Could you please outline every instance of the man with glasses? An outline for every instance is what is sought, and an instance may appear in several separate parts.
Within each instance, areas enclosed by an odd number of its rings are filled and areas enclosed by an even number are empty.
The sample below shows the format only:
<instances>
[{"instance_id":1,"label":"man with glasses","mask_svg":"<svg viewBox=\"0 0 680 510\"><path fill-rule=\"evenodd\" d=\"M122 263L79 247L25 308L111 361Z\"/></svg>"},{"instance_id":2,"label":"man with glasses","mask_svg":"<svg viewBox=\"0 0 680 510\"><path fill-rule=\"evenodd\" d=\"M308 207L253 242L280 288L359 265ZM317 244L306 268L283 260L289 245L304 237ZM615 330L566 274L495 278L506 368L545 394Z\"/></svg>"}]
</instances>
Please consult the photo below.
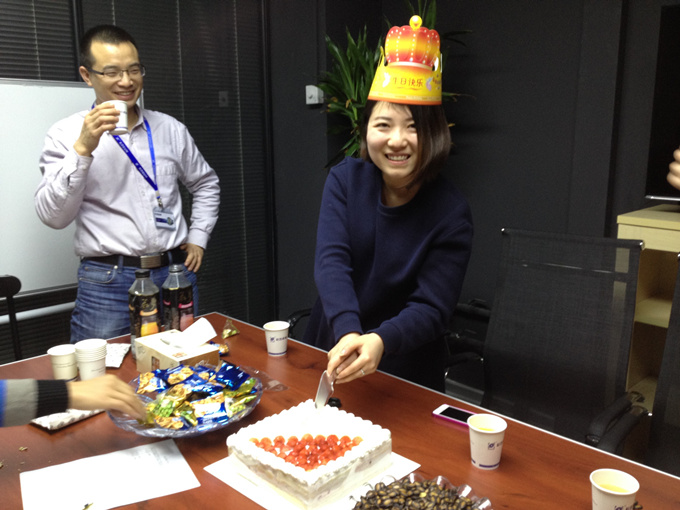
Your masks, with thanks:
<instances>
[{"instance_id":1,"label":"man with glasses","mask_svg":"<svg viewBox=\"0 0 680 510\"><path fill-rule=\"evenodd\" d=\"M187 276L194 285L194 308L197 304L196 277L208 240L217 220L220 199L218 177L202 156L185 126L166 114L141 108L137 103L142 91L146 70L140 59L135 41L127 32L117 26L103 25L89 29L80 42L80 76L95 91L95 99L90 108L57 122L48 132L40 162L43 177L35 195L36 210L41 220L51 228L63 228L76 221L75 252L81 259L78 275L78 293L71 321L71 343L86 338L109 338L129 333L128 290L135 278L135 269L147 268L159 289L167 276L169 263L184 263ZM111 135L119 118L119 111L108 101L123 100L128 108L128 134ZM183 216L179 181L192 193L191 219L188 223Z\"/></svg>"}]
</instances>

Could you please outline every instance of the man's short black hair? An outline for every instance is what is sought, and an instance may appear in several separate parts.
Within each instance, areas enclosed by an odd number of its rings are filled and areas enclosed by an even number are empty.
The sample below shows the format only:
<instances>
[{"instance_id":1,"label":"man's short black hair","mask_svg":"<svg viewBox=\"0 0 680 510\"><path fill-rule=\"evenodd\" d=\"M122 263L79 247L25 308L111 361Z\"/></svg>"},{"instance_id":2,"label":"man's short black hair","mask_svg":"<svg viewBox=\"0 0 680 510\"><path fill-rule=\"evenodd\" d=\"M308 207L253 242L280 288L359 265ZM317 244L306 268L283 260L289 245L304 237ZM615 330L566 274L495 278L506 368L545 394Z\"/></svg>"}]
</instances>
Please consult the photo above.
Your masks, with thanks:
<instances>
[{"instance_id":1,"label":"man's short black hair","mask_svg":"<svg viewBox=\"0 0 680 510\"><path fill-rule=\"evenodd\" d=\"M94 41L116 45L129 42L137 49L137 44L131 35L123 29L114 25L98 25L88 30L80 40L80 65L89 69L95 63L91 53L91 46Z\"/></svg>"}]
</instances>

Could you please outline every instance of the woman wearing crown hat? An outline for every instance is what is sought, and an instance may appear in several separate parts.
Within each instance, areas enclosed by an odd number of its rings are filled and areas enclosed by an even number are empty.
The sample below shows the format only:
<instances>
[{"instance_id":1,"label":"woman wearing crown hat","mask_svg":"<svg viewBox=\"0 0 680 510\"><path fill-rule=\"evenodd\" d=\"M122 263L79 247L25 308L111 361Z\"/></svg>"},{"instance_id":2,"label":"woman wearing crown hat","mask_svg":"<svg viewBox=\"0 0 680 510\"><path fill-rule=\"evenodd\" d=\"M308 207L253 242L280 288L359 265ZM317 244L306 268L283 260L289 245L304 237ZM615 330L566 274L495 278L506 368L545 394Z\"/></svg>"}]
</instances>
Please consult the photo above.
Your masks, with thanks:
<instances>
[{"instance_id":1,"label":"woman wearing crown hat","mask_svg":"<svg viewBox=\"0 0 680 510\"><path fill-rule=\"evenodd\" d=\"M443 334L459 296L471 250L472 222L468 204L459 191L440 174L450 151L450 132L441 105L441 68L438 33L421 26L420 17L414 16L409 26L393 27L387 35L384 53L374 79L363 119L361 159L347 158L330 171L323 193L317 236L315 275L319 298L315 303L303 341L329 351L328 371L339 383L351 381L380 369L440 391L444 391L444 363L446 356Z\"/></svg>"}]
</instances>

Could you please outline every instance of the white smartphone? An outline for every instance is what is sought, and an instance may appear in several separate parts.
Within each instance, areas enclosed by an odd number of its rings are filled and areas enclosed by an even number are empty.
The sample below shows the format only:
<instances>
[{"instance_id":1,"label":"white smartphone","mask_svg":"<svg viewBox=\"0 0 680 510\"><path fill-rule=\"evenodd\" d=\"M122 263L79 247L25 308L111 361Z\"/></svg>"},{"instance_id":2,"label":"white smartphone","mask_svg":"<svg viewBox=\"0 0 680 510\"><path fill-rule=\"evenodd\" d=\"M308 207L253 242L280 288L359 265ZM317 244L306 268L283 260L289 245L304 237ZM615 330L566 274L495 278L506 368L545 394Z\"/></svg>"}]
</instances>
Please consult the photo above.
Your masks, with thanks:
<instances>
[{"instance_id":1,"label":"white smartphone","mask_svg":"<svg viewBox=\"0 0 680 510\"><path fill-rule=\"evenodd\" d=\"M446 404L442 404L432 412L433 416L461 425L467 426L467 419L475 413Z\"/></svg>"}]
</instances>

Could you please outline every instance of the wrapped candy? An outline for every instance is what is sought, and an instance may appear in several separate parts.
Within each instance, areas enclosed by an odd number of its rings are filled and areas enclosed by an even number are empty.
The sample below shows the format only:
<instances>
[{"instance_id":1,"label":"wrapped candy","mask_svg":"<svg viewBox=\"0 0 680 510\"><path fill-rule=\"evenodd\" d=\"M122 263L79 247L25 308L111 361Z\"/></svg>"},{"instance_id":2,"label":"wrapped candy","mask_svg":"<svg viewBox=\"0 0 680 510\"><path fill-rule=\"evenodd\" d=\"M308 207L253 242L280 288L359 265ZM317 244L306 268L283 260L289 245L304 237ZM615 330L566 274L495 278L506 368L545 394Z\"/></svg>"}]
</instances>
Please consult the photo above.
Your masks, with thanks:
<instances>
[{"instance_id":1,"label":"wrapped candy","mask_svg":"<svg viewBox=\"0 0 680 510\"><path fill-rule=\"evenodd\" d=\"M188 427L186 423L181 417L167 417L157 416L155 419L155 423L160 426L167 429L180 430Z\"/></svg>"},{"instance_id":2,"label":"wrapped candy","mask_svg":"<svg viewBox=\"0 0 680 510\"><path fill-rule=\"evenodd\" d=\"M174 385L183 381L195 373L193 368L188 366L178 365L177 367L173 367L165 370L156 371L159 375L165 379L169 385Z\"/></svg>"},{"instance_id":3,"label":"wrapped candy","mask_svg":"<svg viewBox=\"0 0 680 510\"><path fill-rule=\"evenodd\" d=\"M229 389L225 387L224 393L224 397L234 399L242 395L246 395L252 392L255 387L257 383L257 379L249 376L239 387L234 390Z\"/></svg>"},{"instance_id":4,"label":"wrapped candy","mask_svg":"<svg viewBox=\"0 0 680 510\"><path fill-rule=\"evenodd\" d=\"M192 393L196 394L196 398L200 398L217 393L221 393L225 388L224 384L215 381L206 381L195 374L188 379L184 380L182 384L188 387Z\"/></svg>"},{"instance_id":5,"label":"wrapped candy","mask_svg":"<svg viewBox=\"0 0 680 510\"><path fill-rule=\"evenodd\" d=\"M146 372L139 375L139 381L137 389L137 393L140 394L151 393L165 390L168 386L166 382L160 378L156 376L155 372Z\"/></svg>"},{"instance_id":6,"label":"wrapped candy","mask_svg":"<svg viewBox=\"0 0 680 510\"><path fill-rule=\"evenodd\" d=\"M198 422L194 408L191 403L185 402L180 406L176 409L175 414L185 420L189 426L197 426Z\"/></svg>"},{"instance_id":7,"label":"wrapped candy","mask_svg":"<svg viewBox=\"0 0 680 510\"><path fill-rule=\"evenodd\" d=\"M225 339L231 336L233 336L239 334L240 332L233 323L231 319L227 318L224 325L222 333L222 339Z\"/></svg>"},{"instance_id":8,"label":"wrapped candy","mask_svg":"<svg viewBox=\"0 0 680 510\"><path fill-rule=\"evenodd\" d=\"M213 381L215 377L216 370L211 367L203 365L198 365L193 367L195 375L205 381Z\"/></svg>"},{"instance_id":9,"label":"wrapped candy","mask_svg":"<svg viewBox=\"0 0 680 510\"><path fill-rule=\"evenodd\" d=\"M225 399L222 392L204 399L191 402L191 405L197 418L202 418L208 415L218 412L224 408Z\"/></svg>"},{"instance_id":10,"label":"wrapped candy","mask_svg":"<svg viewBox=\"0 0 680 510\"><path fill-rule=\"evenodd\" d=\"M223 363L216 373L215 376L215 380L224 384L227 388L232 390L237 389L250 377L248 374L242 371L237 367L228 363Z\"/></svg>"},{"instance_id":11,"label":"wrapped candy","mask_svg":"<svg viewBox=\"0 0 680 510\"><path fill-rule=\"evenodd\" d=\"M158 370L140 375L139 387L150 393L156 388L165 388L157 396L155 400L147 405L147 418L139 423L151 427L156 426L177 430L181 430L203 424L226 421L244 411L249 403L257 399L259 395L256 389L258 381L235 366L224 362L218 369L201 365L194 367L179 366L164 370Z\"/></svg>"}]
</instances>

